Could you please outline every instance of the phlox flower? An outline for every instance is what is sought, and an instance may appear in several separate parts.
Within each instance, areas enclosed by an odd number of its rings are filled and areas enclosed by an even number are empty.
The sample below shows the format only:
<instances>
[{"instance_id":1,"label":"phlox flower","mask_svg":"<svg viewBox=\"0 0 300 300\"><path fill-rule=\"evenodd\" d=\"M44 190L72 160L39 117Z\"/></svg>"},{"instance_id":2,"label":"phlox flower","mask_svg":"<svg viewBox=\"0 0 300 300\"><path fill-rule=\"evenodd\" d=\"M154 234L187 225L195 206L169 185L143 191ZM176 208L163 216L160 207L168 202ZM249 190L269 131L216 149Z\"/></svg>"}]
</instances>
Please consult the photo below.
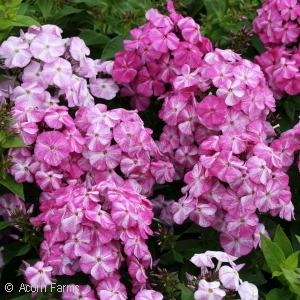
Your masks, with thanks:
<instances>
[{"instance_id":1,"label":"phlox flower","mask_svg":"<svg viewBox=\"0 0 300 300\"><path fill-rule=\"evenodd\" d=\"M189 65L192 68L196 68L201 66L201 62L202 62L201 58L203 54L199 49L199 48L192 44L188 42L180 42L179 47L178 45L177 49L172 51L172 54L176 63L176 65L182 66L185 64Z\"/></svg>"},{"instance_id":2,"label":"phlox flower","mask_svg":"<svg viewBox=\"0 0 300 300\"><path fill-rule=\"evenodd\" d=\"M199 70L197 68L195 71L191 72L191 69L189 65L185 64L182 67L181 74L182 72L182 76L178 76L174 79L173 84L175 90L179 90L183 88L189 87L195 85L199 82L199 75L197 75L197 74Z\"/></svg>"},{"instance_id":3,"label":"phlox flower","mask_svg":"<svg viewBox=\"0 0 300 300\"><path fill-rule=\"evenodd\" d=\"M211 282L207 282L205 279L201 279L199 282L198 289L195 293L194 296L195 300L221 300L226 295L225 291L224 291L219 288L220 286L220 282L215 281Z\"/></svg>"},{"instance_id":4,"label":"phlox flower","mask_svg":"<svg viewBox=\"0 0 300 300\"><path fill-rule=\"evenodd\" d=\"M184 39L192 44L197 44L200 40L201 42L200 26L190 17L185 17L187 18L182 18L177 24L177 25L181 30L182 35Z\"/></svg>"},{"instance_id":5,"label":"phlox flower","mask_svg":"<svg viewBox=\"0 0 300 300\"><path fill-rule=\"evenodd\" d=\"M215 213L217 209L216 205L212 203L209 203L205 200L201 200L201 198L198 198L197 204L195 210L193 211L189 214L189 218L193 221L198 225L202 227L210 227L214 221L215 217Z\"/></svg>"},{"instance_id":6,"label":"phlox flower","mask_svg":"<svg viewBox=\"0 0 300 300\"><path fill-rule=\"evenodd\" d=\"M32 55L29 49L29 46L27 42L24 42L19 38L11 36L7 40L3 42L0 48L0 57L2 58L6 58L4 62L6 67L11 68L19 67L22 68L24 67L30 62Z\"/></svg>"},{"instance_id":7,"label":"phlox flower","mask_svg":"<svg viewBox=\"0 0 300 300\"><path fill-rule=\"evenodd\" d=\"M200 253L202 254L194 254L192 258L190 260L192 263L198 267L205 267L214 268L215 266L211 259L211 256L204 253Z\"/></svg>"},{"instance_id":8,"label":"phlox flower","mask_svg":"<svg viewBox=\"0 0 300 300\"><path fill-rule=\"evenodd\" d=\"M58 166L64 158L68 156L70 151L68 143L65 137L62 133L55 131L48 132L44 132L40 134L37 138L36 144L34 149L34 153L37 159L43 161L52 166Z\"/></svg>"},{"instance_id":9,"label":"phlox flower","mask_svg":"<svg viewBox=\"0 0 300 300\"><path fill-rule=\"evenodd\" d=\"M219 278L223 286L228 289L237 291L239 287L239 276L238 272L234 269L228 266L222 266L219 270Z\"/></svg>"},{"instance_id":10,"label":"phlox flower","mask_svg":"<svg viewBox=\"0 0 300 300\"><path fill-rule=\"evenodd\" d=\"M70 284L67 289L64 289L62 293L62 300L75 300L79 299L84 300L96 300L95 296L95 292L91 288L89 285L80 285Z\"/></svg>"},{"instance_id":11,"label":"phlox flower","mask_svg":"<svg viewBox=\"0 0 300 300\"><path fill-rule=\"evenodd\" d=\"M163 295L160 293L153 290L148 290L144 289L140 291L136 294L136 295L134 299L137 300L163 300Z\"/></svg>"},{"instance_id":12,"label":"phlox flower","mask_svg":"<svg viewBox=\"0 0 300 300\"><path fill-rule=\"evenodd\" d=\"M31 266L27 263L23 261L23 263L26 267L26 268L25 272L23 269L23 273L26 278L27 282L34 288L44 288L47 286L52 284L53 280L52 278L51 280L51 272L53 268L49 266L44 266L44 262L40 261L36 262L33 266Z\"/></svg>"},{"instance_id":13,"label":"phlox flower","mask_svg":"<svg viewBox=\"0 0 300 300\"><path fill-rule=\"evenodd\" d=\"M257 287L253 284L246 281L242 282L237 290L241 298L241 300L258 300L259 296Z\"/></svg>"},{"instance_id":14,"label":"phlox flower","mask_svg":"<svg viewBox=\"0 0 300 300\"><path fill-rule=\"evenodd\" d=\"M69 51L71 55L75 60L79 61L84 58L85 58L85 56L90 54L90 51L88 47L87 47L82 39L78 37L73 37L69 39L67 43L69 47Z\"/></svg>"},{"instance_id":15,"label":"phlox flower","mask_svg":"<svg viewBox=\"0 0 300 300\"><path fill-rule=\"evenodd\" d=\"M118 279L111 277L109 277L99 282L96 289L97 293L101 300L125 300L127 299L127 295L126 288Z\"/></svg>"},{"instance_id":16,"label":"phlox flower","mask_svg":"<svg viewBox=\"0 0 300 300\"><path fill-rule=\"evenodd\" d=\"M114 98L119 90L118 86L112 78L98 78L96 79L91 79L90 82L90 90L92 95L106 100L110 100Z\"/></svg>"},{"instance_id":17,"label":"phlox flower","mask_svg":"<svg viewBox=\"0 0 300 300\"><path fill-rule=\"evenodd\" d=\"M171 210L173 215L174 221L178 224L182 224L189 215L196 207L196 203L195 199L191 197L187 197L187 195L185 195L178 200L178 202L173 203L172 206Z\"/></svg>"},{"instance_id":18,"label":"phlox flower","mask_svg":"<svg viewBox=\"0 0 300 300\"><path fill-rule=\"evenodd\" d=\"M233 81L231 80L226 81L220 85L220 86L216 93L218 97L225 100L225 102L228 106L232 106L240 102L241 101L241 97L243 96L245 92L245 88L243 82L237 79Z\"/></svg>"}]
</instances>

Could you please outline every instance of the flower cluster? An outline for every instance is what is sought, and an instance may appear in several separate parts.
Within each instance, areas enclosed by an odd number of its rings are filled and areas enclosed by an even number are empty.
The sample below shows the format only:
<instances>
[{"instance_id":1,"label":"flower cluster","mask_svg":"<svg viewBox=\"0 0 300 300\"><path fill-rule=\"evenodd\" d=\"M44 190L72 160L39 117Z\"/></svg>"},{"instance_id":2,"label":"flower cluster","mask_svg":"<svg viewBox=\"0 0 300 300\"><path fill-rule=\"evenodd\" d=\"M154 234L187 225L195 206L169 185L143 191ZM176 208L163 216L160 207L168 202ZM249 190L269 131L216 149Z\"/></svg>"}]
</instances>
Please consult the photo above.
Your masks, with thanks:
<instances>
[{"instance_id":1,"label":"flower cluster","mask_svg":"<svg viewBox=\"0 0 300 300\"><path fill-rule=\"evenodd\" d=\"M255 61L260 65L265 73L269 86L273 91L276 99L280 99L285 91L290 95L297 95L300 91L299 53L298 37L300 33L300 6L296 0L286 0L282 1L274 0L265 0L262 8L257 10L258 16L253 22L253 30L261 39L267 51L255 57Z\"/></svg>"},{"instance_id":2,"label":"flower cluster","mask_svg":"<svg viewBox=\"0 0 300 300\"><path fill-rule=\"evenodd\" d=\"M201 227L211 227L221 232L220 241L226 252L235 256L245 255L258 245L260 231L264 231L264 225L259 222L257 212L270 212L288 220L293 219L293 208L287 176L284 172L293 162L294 145L283 139L267 144L277 135L266 118L269 112L275 110L275 100L265 81L264 75L259 66L242 58L231 50L212 49L210 41L200 35L200 27L190 18L176 14L169 1L170 16L163 16L156 10L149 10L146 15L149 22L131 32L134 41L124 41L125 50L117 55L112 74L115 81L123 84L121 95L130 95L129 90L133 92L132 105L140 110L146 108L152 95L157 96L164 101L159 116L166 124L157 144L161 152L169 157L175 168L175 179L183 178L187 185L181 190L185 195L176 202L170 200L164 202L162 195L154 200L156 208L163 208L161 216L168 224L182 224L188 217Z\"/></svg>"},{"instance_id":3,"label":"flower cluster","mask_svg":"<svg viewBox=\"0 0 300 300\"><path fill-rule=\"evenodd\" d=\"M65 40L61 38L61 30L55 26L46 25L39 28L32 27L19 38L11 37L0 46L0 56L5 59L5 69L13 69L16 76L9 79L1 99L4 103L8 97L13 103L12 114L14 119L19 121L10 127L34 150L27 148L16 148L8 150L10 159L14 164L9 170L18 182L35 182L43 192L40 198L40 215L29 220L37 227L43 226L45 240L41 245L40 253L41 261L32 267L28 266L23 273L32 286L44 286L51 284L50 275L73 275L77 272L82 272L90 276L91 281L100 299L109 299L114 295L115 299L126 299L126 288L120 281L119 269L127 265L133 288L133 293L140 299L138 292L146 288L147 282L146 269L151 265L152 259L146 243L147 236L152 234L150 227L153 215L151 202L145 197L152 195L154 183L172 182L175 172L174 168L167 155L161 154L151 135L153 130L145 128L137 112L120 109L107 110L107 105L95 103L92 96L108 100L114 97L119 89L112 78L108 78L111 73L113 62L105 62L95 61L87 57L89 50L81 39L76 37ZM12 205L19 205L7 196L3 202L3 216ZM150 300L154 291L148 290L143 292ZM91 287L82 286L84 292L93 294ZM64 100L66 105L60 105ZM74 106L75 118L72 110Z\"/></svg>"},{"instance_id":4,"label":"flower cluster","mask_svg":"<svg viewBox=\"0 0 300 300\"><path fill-rule=\"evenodd\" d=\"M226 297L233 297L237 291L238 292L241 300L258 299L258 290L256 286L246 281L241 280L238 273L244 265L237 265L233 262L238 258L225 253L216 251L207 251L202 254L196 254L191 258L191 262L201 269L200 277L197 277L186 274L189 281L189 288L195 292L194 296L195 300L205 300L207 299L220 300ZM215 259L219 262L216 267L211 259ZM228 263L229 265L222 265L222 263Z\"/></svg>"}]
</instances>

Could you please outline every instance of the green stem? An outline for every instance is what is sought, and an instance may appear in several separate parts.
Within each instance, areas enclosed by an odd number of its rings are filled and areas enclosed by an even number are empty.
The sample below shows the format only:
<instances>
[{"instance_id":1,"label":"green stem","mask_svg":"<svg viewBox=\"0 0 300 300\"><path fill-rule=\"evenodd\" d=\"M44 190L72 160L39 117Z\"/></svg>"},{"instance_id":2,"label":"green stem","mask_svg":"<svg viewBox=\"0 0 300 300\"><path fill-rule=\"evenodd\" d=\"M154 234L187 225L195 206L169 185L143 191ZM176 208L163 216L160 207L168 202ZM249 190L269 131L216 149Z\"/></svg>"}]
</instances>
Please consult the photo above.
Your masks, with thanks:
<instances>
[{"instance_id":1,"label":"green stem","mask_svg":"<svg viewBox=\"0 0 300 300\"><path fill-rule=\"evenodd\" d=\"M225 0L225 13L226 15L229 5L229 0Z\"/></svg>"}]
</instances>

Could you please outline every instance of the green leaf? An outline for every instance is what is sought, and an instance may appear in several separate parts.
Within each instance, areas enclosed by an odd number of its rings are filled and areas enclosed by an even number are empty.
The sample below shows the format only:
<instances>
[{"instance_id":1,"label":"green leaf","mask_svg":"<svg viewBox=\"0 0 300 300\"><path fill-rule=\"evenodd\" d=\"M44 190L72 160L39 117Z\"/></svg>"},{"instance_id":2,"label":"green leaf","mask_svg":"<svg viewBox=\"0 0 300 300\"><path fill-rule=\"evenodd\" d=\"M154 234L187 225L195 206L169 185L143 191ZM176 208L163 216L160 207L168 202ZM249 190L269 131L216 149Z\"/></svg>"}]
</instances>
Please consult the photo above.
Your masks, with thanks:
<instances>
[{"instance_id":1,"label":"green leaf","mask_svg":"<svg viewBox=\"0 0 300 300\"><path fill-rule=\"evenodd\" d=\"M169 253L166 253L160 256L160 264L166 265L170 265L174 264L175 260L174 259L173 253L171 252L167 252Z\"/></svg>"},{"instance_id":2,"label":"green leaf","mask_svg":"<svg viewBox=\"0 0 300 300\"><path fill-rule=\"evenodd\" d=\"M199 11L200 11L203 6L203 2L198 0L193 6L191 10L190 12L189 10L189 14L191 17L195 17Z\"/></svg>"},{"instance_id":3,"label":"green leaf","mask_svg":"<svg viewBox=\"0 0 300 300\"><path fill-rule=\"evenodd\" d=\"M60 9L60 11L58 13L52 14L48 17L50 18L51 16L51 19L58 20L64 17L65 16L72 14L75 14L80 12L84 10L82 9L80 9L74 8L70 6L66 6L62 9Z\"/></svg>"},{"instance_id":4,"label":"green leaf","mask_svg":"<svg viewBox=\"0 0 300 300\"><path fill-rule=\"evenodd\" d=\"M254 35L250 37L250 40L255 49L260 53L266 52L265 51L265 49L263 44L261 40L255 35Z\"/></svg>"},{"instance_id":5,"label":"green leaf","mask_svg":"<svg viewBox=\"0 0 300 300\"><path fill-rule=\"evenodd\" d=\"M294 96L293 96L291 101L293 101L294 105L296 110L300 110L300 96L298 95Z\"/></svg>"},{"instance_id":6,"label":"green leaf","mask_svg":"<svg viewBox=\"0 0 300 300\"><path fill-rule=\"evenodd\" d=\"M282 267L283 268L281 268L284 275L289 284L289 288L290 290L298 295L300 295L300 289L299 278L299 274L291 270L288 270Z\"/></svg>"},{"instance_id":7,"label":"green leaf","mask_svg":"<svg viewBox=\"0 0 300 300\"><path fill-rule=\"evenodd\" d=\"M32 246L31 244L28 244L26 245L20 249L16 255L14 256L21 256L27 253L31 250Z\"/></svg>"},{"instance_id":8,"label":"green leaf","mask_svg":"<svg viewBox=\"0 0 300 300\"><path fill-rule=\"evenodd\" d=\"M194 300L194 292L187 288L185 285L182 284L180 285L181 289L181 300Z\"/></svg>"},{"instance_id":9,"label":"green leaf","mask_svg":"<svg viewBox=\"0 0 300 300\"><path fill-rule=\"evenodd\" d=\"M294 120L295 111L295 107L292 101L284 101L283 106L287 114L291 120Z\"/></svg>"},{"instance_id":10,"label":"green leaf","mask_svg":"<svg viewBox=\"0 0 300 300\"><path fill-rule=\"evenodd\" d=\"M96 6L100 7L107 6L107 3L105 1L101 0L73 0L70 2L77 3L83 3L87 5L92 7Z\"/></svg>"},{"instance_id":11,"label":"green leaf","mask_svg":"<svg viewBox=\"0 0 300 300\"><path fill-rule=\"evenodd\" d=\"M297 268L298 266L298 259L300 251L299 251L292 253L287 259L282 262L282 266L286 268L287 269L291 270Z\"/></svg>"},{"instance_id":12,"label":"green leaf","mask_svg":"<svg viewBox=\"0 0 300 300\"><path fill-rule=\"evenodd\" d=\"M0 230L1 230L11 225L13 223L8 221L2 221L4 222L0 222Z\"/></svg>"},{"instance_id":13,"label":"green leaf","mask_svg":"<svg viewBox=\"0 0 300 300\"><path fill-rule=\"evenodd\" d=\"M86 29L82 31L81 32L79 35L80 38L84 40L84 41L87 46L91 45L100 44L107 44L110 40L110 38L104 35L93 30Z\"/></svg>"},{"instance_id":14,"label":"green leaf","mask_svg":"<svg viewBox=\"0 0 300 300\"><path fill-rule=\"evenodd\" d=\"M281 271L281 263L285 258L284 254L277 244L276 244L268 239L267 237L262 234L260 234L261 238L262 248L265 259L271 271L272 272L277 271Z\"/></svg>"},{"instance_id":15,"label":"green leaf","mask_svg":"<svg viewBox=\"0 0 300 300\"><path fill-rule=\"evenodd\" d=\"M124 38L119 37L115 37L108 42L103 51L101 58L102 61L105 60L113 59L115 54L118 52L122 51L124 48L123 44Z\"/></svg>"},{"instance_id":16,"label":"green leaf","mask_svg":"<svg viewBox=\"0 0 300 300\"><path fill-rule=\"evenodd\" d=\"M300 237L296 235L295 235L299 243L300 243Z\"/></svg>"},{"instance_id":17,"label":"green leaf","mask_svg":"<svg viewBox=\"0 0 300 300\"><path fill-rule=\"evenodd\" d=\"M181 263L184 263L182 255L179 253L174 251L173 254L174 260Z\"/></svg>"},{"instance_id":18,"label":"green leaf","mask_svg":"<svg viewBox=\"0 0 300 300\"><path fill-rule=\"evenodd\" d=\"M291 298L293 296L290 291L289 291L285 289L281 289L275 288L276 289L272 289L267 295L266 300L283 300L283 299L287 300Z\"/></svg>"},{"instance_id":19,"label":"green leaf","mask_svg":"<svg viewBox=\"0 0 300 300\"><path fill-rule=\"evenodd\" d=\"M289 257L293 252L293 249L290 241L282 229L280 225L278 225L275 232L274 241L280 248L283 252L285 256L285 257Z\"/></svg>"},{"instance_id":20,"label":"green leaf","mask_svg":"<svg viewBox=\"0 0 300 300\"><path fill-rule=\"evenodd\" d=\"M11 1L7 1L5 4L6 7L13 7L18 5L23 1L21 0L9 0Z\"/></svg>"},{"instance_id":21,"label":"green leaf","mask_svg":"<svg viewBox=\"0 0 300 300\"><path fill-rule=\"evenodd\" d=\"M7 18L0 18L0 31L2 31L12 26L13 26L13 21Z\"/></svg>"},{"instance_id":22,"label":"green leaf","mask_svg":"<svg viewBox=\"0 0 300 300\"><path fill-rule=\"evenodd\" d=\"M28 16L18 15L16 15L14 21L12 21L12 25L15 26L24 27L28 27L33 25L37 26L41 26L39 25L41 24L34 19Z\"/></svg>"},{"instance_id":23,"label":"green leaf","mask_svg":"<svg viewBox=\"0 0 300 300\"><path fill-rule=\"evenodd\" d=\"M28 294L25 294L22 296L12 299L13 300L32 300L31 293L26 293ZM20 290L21 291L22 291L22 287L18 289ZM25 287L23 288L24 290L25 292Z\"/></svg>"},{"instance_id":24,"label":"green leaf","mask_svg":"<svg viewBox=\"0 0 300 300\"><path fill-rule=\"evenodd\" d=\"M274 277L278 277L282 275L282 272L280 271L276 271L272 272L272 279Z\"/></svg>"},{"instance_id":25,"label":"green leaf","mask_svg":"<svg viewBox=\"0 0 300 300\"><path fill-rule=\"evenodd\" d=\"M23 147L27 147L27 146L23 141L21 138L17 137L8 137L5 142L0 146L3 148L14 148Z\"/></svg>"},{"instance_id":26,"label":"green leaf","mask_svg":"<svg viewBox=\"0 0 300 300\"><path fill-rule=\"evenodd\" d=\"M19 183L17 183L12 175L8 174L5 180L1 177L0 178L0 184L1 184L10 190L10 191L19 196L20 199L25 200L23 189L23 185Z\"/></svg>"},{"instance_id":27,"label":"green leaf","mask_svg":"<svg viewBox=\"0 0 300 300\"><path fill-rule=\"evenodd\" d=\"M215 17L216 17L220 20L222 20L222 18L225 14L225 1L223 0L204 0L203 2L206 8L208 15Z\"/></svg>"},{"instance_id":28,"label":"green leaf","mask_svg":"<svg viewBox=\"0 0 300 300\"><path fill-rule=\"evenodd\" d=\"M42 13L44 18L47 19L47 17L48 17L50 13L52 8L52 4L50 0L38 0L37 2L40 9Z\"/></svg>"}]
</instances>

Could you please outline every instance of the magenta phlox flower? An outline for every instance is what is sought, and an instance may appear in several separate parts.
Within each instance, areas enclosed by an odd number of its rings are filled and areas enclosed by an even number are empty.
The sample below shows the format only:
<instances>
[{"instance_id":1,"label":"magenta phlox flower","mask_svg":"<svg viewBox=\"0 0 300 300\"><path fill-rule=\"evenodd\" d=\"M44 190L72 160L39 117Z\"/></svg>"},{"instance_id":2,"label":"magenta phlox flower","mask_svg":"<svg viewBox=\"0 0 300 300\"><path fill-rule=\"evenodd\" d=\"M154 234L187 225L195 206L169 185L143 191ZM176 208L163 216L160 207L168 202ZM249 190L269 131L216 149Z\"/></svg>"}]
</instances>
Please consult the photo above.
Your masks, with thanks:
<instances>
[{"instance_id":1,"label":"magenta phlox flower","mask_svg":"<svg viewBox=\"0 0 300 300\"><path fill-rule=\"evenodd\" d=\"M196 68L201 66L202 62L201 58L203 54L196 45L194 45L188 42L180 42L179 47L178 45L177 49L172 51L172 55L173 55L177 65L182 66L185 64L189 65L192 68Z\"/></svg>"},{"instance_id":2,"label":"magenta phlox flower","mask_svg":"<svg viewBox=\"0 0 300 300\"><path fill-rule=\"evenodd\" d=\"M133 49L139 49L142 44L149 44L148 33L147 31L144 31L138 28L133 28L135 29L130 30L130 35L134 38L133 42L132 40L124 40L124 46L125 50L129 51Z\"/></svg>"},{"instance_id":3,"label":"magenta phlox flower","mask_svg":"<svg viewBox=\"0 0 300 300\"><path fill-rule=\"evenodd\" d=\"M136 280L142 284L146 283L148 278L146 274L144 266L133 256L128 256L127 259L128 271L131 277L136 279Z\"/></svg>"},{"instance_id":4,"label":"magenta phlox flower","mask_svg":"<svg viewBox=\"0 0 300 300\"><path fill-rule=\"evenodd\" d=\"M64 126L69 127L73 127L75 126L74 122L72 118L68 113L68 107L63 106L59 106L57 107L50 108L45 112L44 119L45 123L51 128L56 129L60 129Z\"/></svg>"},{"instance_id":5,"label":"magenta phlox flower","mask_svg":"<svg viewBox=\"0 0 300 300\"><path fill-rule=\"evenodd\" d=\"M166 161L158 160L159 161L155 161L151 162L150 170L152 174L155 178L156 182L160 184L164 184L166 182L172 182L175 174L175 170L173 165L170 161Z\"/></svg>"},{"instance_id":6,"label":"magenta phlox flower","mask_svg":"<svg viewBox=\"0 0 300 300\"><path fill-rule=\"evenodd\" d=\"M13 99L15 103L16 104L17 104L23 101L28 101L30 106L34 108L36 107L40 108L43 103L45 99L45 89L43 86L36 82L25 82L20 85L16 87L13 92Z\"/></svg>"},{"instance_id":7,"label":"magenta phlox flower","mask_svg":"<svg viewBox=\"0 0 300 300\"><path fill-rule=\"evenodd\" d=\"M172 32L170 32L173 28L173 26L168 26L159 29L155 28L151 29L148 34L148 37L152 45L155 50L162 53L166 53L170 50L176 50L180 42L177 36Z\"/></svg>"},{"instance_id":8,"label":"magenta phlox flower","mask_svg":"<svg viewBox=\"0 0 300 300\"><path fill-rule=\"evenodd\" d=\"M52 166L57 166L61 163L62 159L66 158L70 152L68 143L65 137L62 133L55 131L51 131L49 132L44 132L40 134L37 138L36 144L34 149L34 153L36 158L47 163Z\"/></svg>"},{"instance_id":9,"label":"magenta phlox flower","mask_svg":"<svg viewBox=\"0 0 300 300\"><path fill-rule=\"evenodd\" d=\"M293 20L297 19L300 15L300 5L298 5L296 0L283 0L276 3L281 14L282 19L286 21L290 20L289 19L293 21Z\"/></svg>"},{"instance_id":10,"label":"magenta phlox flower","mask_svg":"<svg viewBox=\"0 0 300 300\"><path fill-rule=\"evenodd\" d=\"M146 97L149 97L154 94L154 96L159 96L164 93L165 90L164 83L157 79L157 74L160 70L160 69L156 64L152 62L148 62L147 67L145 66L142 67L138 74L137 89L140 94Z\"/></svg>"},{"instance_id":11,"label":"magenta phlox flower","mask_svg":"<svg viewBox=\"0 0 300 300\"><path fill-rule=\"evenodd\" d=\"M64 289L62 293L62 300L74 300L78 299L87 300L96 300L94 290L88 285L81 285L69 284L68 287L68 289Z\"/></svg>"},{"instance_id":12,"label":"magenta phlox flower","mask_svg":"<svg viewBox=\"0 0 300 300\"><path fill-rule=\"evenodd\" d=\"M136 75L138 70L140 70L141 66L141 60L139 56L133 52L130 52L125 51L118 53L115 58L115 61L112 73L112 77L115 82L117 82L128 83L132 81Z\"/></svg>"},{"instance_id":13,"label":"magenta phlox flower","mask_svg":"<svg viewBox=\"0 0 300 300\"><path fill-rule=\"evenodd\" d=\"M276 168L280 168L282 167L280 158L273 150L273 149L262 143L259 143L254 146L253 151L255 155L265 160L266 163L269 168L272 168L274 165Z\"/></svg>"},{"instance_id":14,"label":"magenta phlox flower","mask_svg":"<svg viewBox=\"0 0 300 300\"><path fill-rule=\"evenodd\" d=\"M173 26L173 24L172 20L168 17L159 13L157 9L150 8L146 13L145 16L151 23L157 27L169 27Z\"/></svg>"},{"instance_id":15,"label":"magenta phlox flower","mask_svg":"<svg viewBox=\"0 0 300 300\"><path fill-rule=\"evenodd\" d=\"M5 41L4 41L0 47L0 57L5 59L4 63L7 68L14 68L18 67L22 68L26 66L30 62L32 55L29 49L29 47L28 43L23 41L19 38L11 36Z\"/></svg>"},{"instance_id":16,"label":"magenta phlox flower","mask_svg":"<svg viewBox=\"0 0 300 300\"><path fill-rule=\"evenodd\" d=\"M256 183L266 185L267 181L271 178L271 171L267 165L264 159L256 156L252 156L246 161L245 165L247 168L247 173L248 173L251 180Z\"/></svg>"},{"instance_id":17,"label":"magenta phlox flower","mask_svg":"<svg viewBox=\"0 0 300 300\"><path fill-rule=\"evenodd\" d=\"M213 84L217 87L221 87L220 86L231 78L233 74L232 69L233 71L233 67L229 64L226 63L222 61L214 64L208 69L208 74L212 80Z\"/></svg>"},{"instance_id":18,"label":"magenta phlox flower","mask_svg":"<svg viewBox=\"0 0 300 300\"><path fill-rule=\"evenodd\" d=\"M245 92L245 87L243 82L238 79L233 80L235 81L230 80L223 82L218 89L216 93L216 95L222 99L224 99L226 104L230 106L231 106L235 105L241 101L241 99Z\"/></svg>"},{"instance_id":19,"label":"magenta phlox flower","mask_svg":"<svg viewBox=\"0 0 300 300\"><path fill-rule=\"evenodd\" d=\"M251 88L256 88L259 83L260 77L259 79L258 72L257 72L251 68L244 65L238 65L240 66L236 66L232 71L232 74L233 72L235 78L238 79L238 80Z\"/></svg>"},{"instance_id":20,"label":"magenta phlox flower","mask_svg":"<svg viewBox=\"0 0 300 300\"><path fill-rule=\"evenodd\" d=\"M82 146L86 143L86 141L82 136L77 128L75 126L73 127L68 127L62 132L65 136L66 140L69 144L69 145L71 152L81 153L83 148Z\"/></svg>"},{"instance_id":21,"label":"magenta phlox flower","mask_svg":"<svg viewBox=\"0 0 300 300\"><path fill-rule=\"evenodd\" d=\"M55 172L51 171L46 172L40 171L39 171L35 173L35 179L37 184L42 190L47 192L51 192L60 188L61 182L61 180L63 176L62 174L56 174Z\"/></svg>"},{"instance_id":22,"label":"magenta phlox flower","mask_svg":"<svg viewBox=\"0 0 300 300\"><path fill-rule=\"evenodd\" d=\"M169 54L170 53L165 53L160 57L158 65L160 69L159 74L158 72L157 77L160 81L161 80L166 83L170 83L172 79L181 73L181 67L177 65L174 59L173 60Z\"/></svg>"},{"instance_id":23,"label":"magenta phlox flower","mask_svg":"<svg viewBox=\"0 0 300 300\"><path fill-rule=\"evenodd\" d=\"M24 142L26 145L30 145L34 143L37 137L37 132L38 134L39 129L36 123L32 122L19 122L11 126L11 127L19 136Z\"/></svg>"},{"instance_id":24,"label":"magenta phlox flower","mask_svg":"<svg viewBox=\"0 0 300 300\"><path fill-rule=\"evenodd\" d=\"M102 123L98 122L94 123L88 128L85 139L86 141L86 145L90 151L101 151L104 147L104 146L109 144L111 141L113 136L109 126L108 126L104 123Z\"/></svg>"},{"instance_id":25,"label":"magenta phlox flower","mask_svg":"<svg viewBox=\"0 0 300 300\"><path fill-rule=\"evenodd\" d=\"M187 18L182 18L177 24L177 25L181 30L182 35L185 40L193 44L197 44L197 43L201 42L200 26L190 17L185 17Z\"/></svg>"},{"instance_id":26,"label":"magenta phlox flower","mask_svg":"<svg viewBox=\"0 0 300 300\"><path fill-rule=\"evenodd\" d=\"M232 62L240 61L241 59L240 54L235 53L232 49L227 49L223 50L223 49L216 48L215 51L222 59L223 60L227 61Z\"/></svg>"},{"instance_id":27,"label":"magenta phlox flower","mask_svg":"<svg viewBox=\"0 0 300 300\"><path fill-rule=\"evenodd\" d=\"M274 31L277 39L281 40L281 42L285 44L289 44L297 41L297 38L300 32L300 29L297 23L296 25L294 22L289 21L279 27L274 28Z\"/></svg>"}]
</instances>

